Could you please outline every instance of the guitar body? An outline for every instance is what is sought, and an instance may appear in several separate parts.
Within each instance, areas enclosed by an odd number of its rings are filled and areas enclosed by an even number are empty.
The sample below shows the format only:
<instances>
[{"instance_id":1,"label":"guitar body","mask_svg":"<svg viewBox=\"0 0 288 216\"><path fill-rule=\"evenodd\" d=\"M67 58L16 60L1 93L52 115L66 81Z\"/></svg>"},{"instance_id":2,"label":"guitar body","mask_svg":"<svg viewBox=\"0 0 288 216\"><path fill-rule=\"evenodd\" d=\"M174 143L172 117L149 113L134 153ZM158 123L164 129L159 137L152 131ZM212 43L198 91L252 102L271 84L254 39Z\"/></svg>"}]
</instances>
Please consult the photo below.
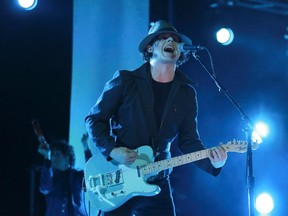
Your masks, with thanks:
<instances>
[{"instance_id":1,"label":"guitar body","mask_svg":"<svg viewBox=\"0 0 288 216\"><path fill-rule=\"evenodd\" d=\"M85 181L87 191L85 195L86 199L86 210L91 212L91 208L106 212L117 208L135 196L154 196L160 192L160 188L156 185L148 184L146 181L147 176L141 176L139 168L153 162L153 150L148 146L143 146L138 149L138 156L135 162L131 166L119 165L112 162L108 162L102 155L94 156L87 161L84 171ZM87 209L88 205L90 209Z\"/></svg>"}]
</instances>

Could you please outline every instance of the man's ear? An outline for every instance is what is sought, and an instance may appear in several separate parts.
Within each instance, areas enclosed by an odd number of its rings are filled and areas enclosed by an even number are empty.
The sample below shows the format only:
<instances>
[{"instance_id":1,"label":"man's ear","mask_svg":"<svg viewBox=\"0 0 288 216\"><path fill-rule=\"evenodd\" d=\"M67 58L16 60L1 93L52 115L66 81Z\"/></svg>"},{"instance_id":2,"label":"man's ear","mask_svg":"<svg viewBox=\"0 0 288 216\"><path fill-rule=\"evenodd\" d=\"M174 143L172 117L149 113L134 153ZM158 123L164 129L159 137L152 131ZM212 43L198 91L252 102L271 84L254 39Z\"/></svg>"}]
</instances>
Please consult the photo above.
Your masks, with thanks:
<instances>
[{"instance_id":1,"label":"man's ear","mask_svg":"<svg viewBox=\"0 0 288 216\"><path fill-rule=\"evenodd\" d=\"M153 52L153 50L152 46L149 45L147 49L148 52L151 53Z\"/></svg>"}]
</instances>

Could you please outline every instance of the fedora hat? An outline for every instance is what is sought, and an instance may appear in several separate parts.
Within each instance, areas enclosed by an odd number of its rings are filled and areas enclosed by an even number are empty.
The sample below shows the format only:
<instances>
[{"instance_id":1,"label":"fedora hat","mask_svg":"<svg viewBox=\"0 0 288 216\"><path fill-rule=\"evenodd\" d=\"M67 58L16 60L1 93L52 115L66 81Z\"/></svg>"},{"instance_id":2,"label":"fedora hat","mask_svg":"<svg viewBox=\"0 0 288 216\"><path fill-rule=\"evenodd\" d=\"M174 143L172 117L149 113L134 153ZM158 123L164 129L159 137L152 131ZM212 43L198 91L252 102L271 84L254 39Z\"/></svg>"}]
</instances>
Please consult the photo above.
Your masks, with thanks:
<instances>
[{"instance_id":1,"label":"fedora hat","mask_svg":"<svg viewBox=\"0 0 288 216\"><path fill-rule=\"evenodd\" d=\"M155 22L153 26L149 29L148 34L139 44L138 46L138 50L140 53L144 51L151 42L153 39L162 34L169 33L171 33L179 37L180 38L180 42L187 44L192 45L192 43L191 39L183 34L177 32L176 28L171 24L168 22L164 20L160 20L156 22Z\"/></svg>"}]
</instances>

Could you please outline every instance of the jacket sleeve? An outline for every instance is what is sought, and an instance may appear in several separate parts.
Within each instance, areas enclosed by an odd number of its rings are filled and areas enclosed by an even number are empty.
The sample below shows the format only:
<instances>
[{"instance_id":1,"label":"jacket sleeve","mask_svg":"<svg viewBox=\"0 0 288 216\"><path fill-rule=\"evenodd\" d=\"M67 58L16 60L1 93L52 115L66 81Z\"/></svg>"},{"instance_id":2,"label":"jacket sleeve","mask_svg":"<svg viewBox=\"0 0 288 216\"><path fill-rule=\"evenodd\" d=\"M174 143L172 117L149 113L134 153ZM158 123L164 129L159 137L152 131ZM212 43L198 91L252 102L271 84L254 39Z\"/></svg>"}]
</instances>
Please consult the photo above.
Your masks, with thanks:
<instances>
[{"instance_id":1,"label":"jacket sleeve","mask_svg":"<svg viewBox=\"0 0 288 216\"><path fill-rule=\"evenodd\" d=\"M123 76L124 71L117 71L111 80L107 82L101 95L94 106L92 108L89 113L85 119L85 125L90 138L94 144L98 147L104 156L108 159L111 151L115 148L117 144L111 134L111 130L109 121L117 111L121 103L122 95L124 91L125 85L125 76Z\"/></svg>"},{"instance_id":2,"label":"jacket sleeve","mask_svg":"<svg viewBox=\"0 0 288 216\"><path fill-rule=\"evenodd\" d=\"M41 193L45 194L45 195L49 193L50 192L52 188L53 178L53 173L51 165L51 161L46 159L45 158L43 169L41 170L40 183L39 188Z\"/></svg>"},{"instance_id":3,"label":"jacket sleeve","mask_svg":"<svg viewBox=\"0 0 288 216\"><path fill-rule=\"evenodd\" d=\"M198 131L197 122L198 108L196 92L191 86L192 91L190 91L189 96L189 105L187 108L186 116L184 118L183 123L180 128L178 136L179 140L178 139L178 144L181 151L186 154L189 153L206 149L206 147L202 144ZM208 158L197 161L193 163L203 170L214 176L216 176L220 173L221 169L221 168L217 169L212 165L209 158Z\"/></svg>"}]
</instances>

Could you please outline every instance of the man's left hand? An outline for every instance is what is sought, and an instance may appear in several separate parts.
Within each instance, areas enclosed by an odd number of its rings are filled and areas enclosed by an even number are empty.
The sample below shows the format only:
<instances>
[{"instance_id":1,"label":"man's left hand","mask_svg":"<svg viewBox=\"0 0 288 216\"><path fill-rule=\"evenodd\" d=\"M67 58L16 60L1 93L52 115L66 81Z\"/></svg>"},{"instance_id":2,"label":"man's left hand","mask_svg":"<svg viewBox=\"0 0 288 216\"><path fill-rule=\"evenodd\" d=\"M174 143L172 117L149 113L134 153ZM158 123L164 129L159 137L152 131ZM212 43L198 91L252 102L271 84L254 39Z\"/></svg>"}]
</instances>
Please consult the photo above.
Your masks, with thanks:
<instances>
[{"instance_id":1,"label":"man's left hand","mask_svg":"<svg viewBox=\"0 0 288 216\"><path fill-rule=\"evenodd\" d=\"M208 156L210 160L212 165L216 168L218 168L223 167L225 163L228 156L226 151L220 144L220 146L213 148L209 151L209 155Z\"/></svg>"}]
</instances>

